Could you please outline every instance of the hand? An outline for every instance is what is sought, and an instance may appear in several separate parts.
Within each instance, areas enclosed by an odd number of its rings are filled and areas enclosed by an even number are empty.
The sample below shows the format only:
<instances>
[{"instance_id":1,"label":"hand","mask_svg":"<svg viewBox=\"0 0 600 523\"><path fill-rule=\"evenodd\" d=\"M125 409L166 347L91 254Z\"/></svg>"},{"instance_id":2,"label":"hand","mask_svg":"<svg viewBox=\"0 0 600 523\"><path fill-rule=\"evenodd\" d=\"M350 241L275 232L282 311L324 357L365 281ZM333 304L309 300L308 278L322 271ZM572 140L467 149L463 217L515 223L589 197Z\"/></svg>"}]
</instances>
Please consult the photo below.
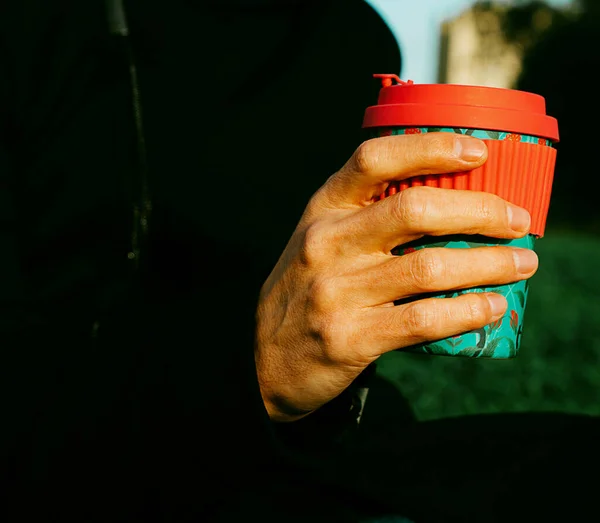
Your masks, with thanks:
<instances>
[{"instance_id":1,"label":"hand","mask_svg":"<svg viewBox=\"0 0 600 523\"><path fill-rule=\"evenodd\" d=\"M507 308L506 300L498 294L471 293L449 299L423 299L395 307L395 300L419 294L471 287L504 284L531 277L537 269L537 257L533 251L500 246L468 249L427 248L400 257L391 255L392 248L427 235L474 234L511 239L523 237L529 231L530 217L528 212L488 193L416 187L374 203L374 199L385 191L391 180L399 180L419 175L468 171L482 165L487 160L487 150L483 142L475 138L444 133L431 133L423 135L392 136L365 141L340 171L331 177L312 198L280 259L262 289L257 312L256 364L262 396L271 420L291 421L309 414L341 393L371 363L386 352L427 341L432 341L483 327L501 317Z\"/></svg>"}]
</instances>

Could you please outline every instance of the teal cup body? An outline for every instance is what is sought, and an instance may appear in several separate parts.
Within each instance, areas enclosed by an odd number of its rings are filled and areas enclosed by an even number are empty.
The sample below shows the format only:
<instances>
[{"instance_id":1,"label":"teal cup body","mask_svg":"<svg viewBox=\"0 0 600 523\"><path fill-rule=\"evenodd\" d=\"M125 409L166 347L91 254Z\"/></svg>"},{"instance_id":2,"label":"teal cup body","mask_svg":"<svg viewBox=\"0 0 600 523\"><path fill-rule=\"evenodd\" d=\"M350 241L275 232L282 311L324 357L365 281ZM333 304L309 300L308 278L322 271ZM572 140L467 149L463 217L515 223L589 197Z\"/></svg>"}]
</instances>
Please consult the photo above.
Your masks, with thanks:
<instances>
[{"instance_id":1,"label":"teal cup body","mask_svg":"<svg viewBox=\"0 0 600 523\"><path fill-rule=\"evenodd\" d=\"M558 128L555 120L545 115L545 105L542 98L532 94L500 89L440 85L420 86L403 82L395 85L385 80L378 105L368 109L363 127L367 128L371 137L439 132L467 135L484 140L488 146L488 164L470 173L454 173L438 176L423 176L392 183L380 198L388 197L407 188L422 185L444 188L491 192L530 211L532 218L531 233L519 239L507 240L475 235L427 236L408 244L398 246L392 253L397 256L409 256L419 250L430 248L467 249L502 245L510 247L533 249L543 234L548 210L556 155L554 145L558 140ZM505 314L494 322L475 330L399 350L425 354L474 358L508 359L518 355L522 338L529 286L528 279L503 285L489 286L443 291L396 301L396 306L427 298L451 299L467 293L498 293L505 297L508 304ZM449 93L447 98L440 97L438 93ZM488 112L482 112L480 107L489 108Z\"/></svg>"}]
</instances>

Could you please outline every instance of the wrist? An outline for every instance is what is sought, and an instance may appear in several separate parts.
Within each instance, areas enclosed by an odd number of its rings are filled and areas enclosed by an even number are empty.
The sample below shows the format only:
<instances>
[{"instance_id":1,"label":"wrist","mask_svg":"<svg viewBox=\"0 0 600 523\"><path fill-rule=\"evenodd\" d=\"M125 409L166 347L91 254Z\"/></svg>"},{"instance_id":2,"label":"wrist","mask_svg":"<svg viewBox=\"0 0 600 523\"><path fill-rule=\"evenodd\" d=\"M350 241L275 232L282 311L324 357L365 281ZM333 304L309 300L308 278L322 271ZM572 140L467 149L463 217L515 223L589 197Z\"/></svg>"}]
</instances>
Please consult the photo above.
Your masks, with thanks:
<instances>
[{"instance_id":1,"label":"wrist","mask_svg":"<svg viewBox=\"0 0 600 523\"><path fill-rule=\"evenodd\" d=\"M276 406L274 402L267 400L263 396L263 402L268 415L271 421L277 423L289 423L298 421L305 418L311 414L312 412L292 414L281 409Z\"/></svg>"},{"instance_id":2,"label":"wrist","mask_svg":"<svg viewBox=\"0 0 600 523\"><path fill-rule=\"evenodd\" d=\"M286 423L295 422L307 417L315 411L300 411L286 406L284 401L278 399L276 395L267 391L260 385L260 391L263 403L267 413L271 421L277 423Z\"/></svg>"},{"instance_id":3,"label":"wrist","mask_svg":"<svg viewBox=\"0 0 600 523\"><path fill-rule=\"evenodd\" d=\"M299 414L294 420L289 414L281 413L274 405L271 419L276 433L284 444L292 448L308 450L312 453L328 453L342 446L351 445L358 430L360 418L364 405L365 398L369 383L375 371L375 365L372 364L356 379L352 385L338 396L320 408L310 413Z\"/></svg>"}]
</instances>

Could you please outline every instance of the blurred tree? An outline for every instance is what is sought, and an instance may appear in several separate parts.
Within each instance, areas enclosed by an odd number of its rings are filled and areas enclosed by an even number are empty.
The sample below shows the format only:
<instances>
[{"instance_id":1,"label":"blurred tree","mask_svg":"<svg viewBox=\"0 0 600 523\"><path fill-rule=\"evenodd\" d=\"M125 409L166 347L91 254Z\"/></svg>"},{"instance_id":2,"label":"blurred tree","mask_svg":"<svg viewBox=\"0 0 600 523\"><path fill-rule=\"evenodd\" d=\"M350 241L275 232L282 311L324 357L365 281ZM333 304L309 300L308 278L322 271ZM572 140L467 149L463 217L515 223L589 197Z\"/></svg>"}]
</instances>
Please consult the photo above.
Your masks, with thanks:
<instances>
[{"instance_id":1,"label":"blurred tree","mask_svg":"<svg viewBox=\"0 0 600 523\"><path fill-rule=\"evenodd\" d=\"M581 7L584 12L588 14L596 14L596 15L600 14L600 2L597 0L578 0L577 4Z\"/></svg>"},{"instance_id":2,"label":"blurred tree","mask_svg":"<svg viewBox=\"0 0 600 523\"><path fill-rule=\"evenodd\" d=\"M516 45L520 48L522 52L527 52L540 38L543 34L551 28L563 23L569 19L567 12L552 7L540 0L518 0L515 5L504 11L502 19L502 25L506 39L511 43Z\"/></svg>"},{"instance_id":3,"label":"blurred tree","mask_svg":"<svg viewBox=\"0 0 600 523\"><path fill-rule=\"evenodd\" d=\"M600 55L597 51L600 33L600 2L596 0L580 0L576 9L560 12L538 1L522 3L508 10L504 21L506 37L523 46L523 68L515 87L540 94L546 98L548 113L559 120L561 136L553 197L548 225L556 227L575 227L593 232L600 233L600 208L595 191L597 174L592 158L593 147L589 150L585 148L595 140L596 126L600 119L600 106L597 102L598 94L595 73L600 67ZM585 147L579 148L580 142Z\"/></svg>"}]
</instances>

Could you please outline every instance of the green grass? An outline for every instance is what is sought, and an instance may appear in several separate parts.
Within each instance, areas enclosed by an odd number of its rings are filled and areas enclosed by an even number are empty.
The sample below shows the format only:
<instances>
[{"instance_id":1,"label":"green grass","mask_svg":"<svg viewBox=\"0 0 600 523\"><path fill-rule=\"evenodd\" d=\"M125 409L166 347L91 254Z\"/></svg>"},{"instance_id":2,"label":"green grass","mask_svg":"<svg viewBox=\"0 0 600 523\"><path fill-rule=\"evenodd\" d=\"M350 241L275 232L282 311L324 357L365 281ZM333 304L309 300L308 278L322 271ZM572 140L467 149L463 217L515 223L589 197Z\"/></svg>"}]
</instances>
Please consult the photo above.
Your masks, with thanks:
<instances>
[{"instance_id":1,"label":"green grass","mask_svg":"<svg viewBox=\"0 0 600 523\"><path fill-rule=\"evenodd\" d=\"M540 258L540 269L532 279L524 322L524 332L519 356L512 360L475 360L394 352L381 358L378 368L378 373L396 384L413 408L418 418L422 420L467 414L533 411L556 411L600 415L600 238L561 232L548 231L545 237L537 242L536 249Z\"/></svg>"}]
</instances>

